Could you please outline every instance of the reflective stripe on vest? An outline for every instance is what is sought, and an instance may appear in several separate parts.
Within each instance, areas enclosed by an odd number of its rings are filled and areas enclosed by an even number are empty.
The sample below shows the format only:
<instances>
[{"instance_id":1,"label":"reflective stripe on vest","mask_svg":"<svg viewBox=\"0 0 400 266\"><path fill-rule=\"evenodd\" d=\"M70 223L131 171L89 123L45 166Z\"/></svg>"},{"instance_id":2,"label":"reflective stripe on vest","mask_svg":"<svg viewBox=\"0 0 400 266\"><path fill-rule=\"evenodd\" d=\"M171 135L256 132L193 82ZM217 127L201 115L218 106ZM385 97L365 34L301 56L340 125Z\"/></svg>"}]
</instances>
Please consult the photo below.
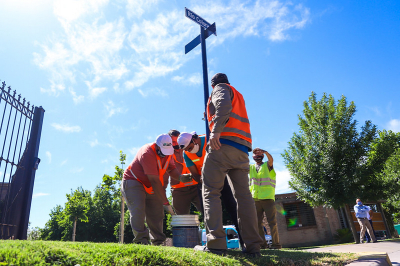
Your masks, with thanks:
<instances>
[{"instance_id":1,"label":"reflective stripe on vest","mask_svg":"<svg viewBox=\"0 0 400 266\"><path fill-rule=\"evenodd\" d=\"M276 180L274 180L270 178L262 178L250 177L250 183L251 183L255 185L262 186L270 186L274 188L276 187Z\"/></svg>"},{"instance_id":2,"label":"reflective stripe on vest","mask_svg":"<svg viewBox=\"0 0 400 266\"><path fill-rule=\"evenodd\" d=\"M223 136L231 136L238 137L245 140L250 143L252 143L252 141L250 129L250 125L243 97L232 85L226 84L232 89L233 95L232 104L232 108L229 119L220 135ZM209 105L211 101L211 95L208 100L207 107L207 118L209 126L211 133L214 126L215 114L211 116L210 114Z\"/></svg>"},{"instance_id":3,"label":"reflective stripe on vest","mask_svg":"<svg viewBox=\"0 0 400 266\"><path fill-rule=\"evenodd\" d=\"M205 142L203 146L202 155L201 157L198 157L196 153L191 153L184 151L187 157L192 160L192 161L195 165L198 171L199 175L201 175L201 169L203 165L206 152L206 147L207 139L205 139ZM206 135L201 135L198 137L202 137Z\"/></svg>"},{"instance_id":4,"label":"reflective stripe on vest","mask_svg":"<svg viewBox=\"0 0 400 266\"><path fill-rule=\"evenodd\" d=\"M249 189L254 199L271 199L275 200L276 174L274 170L269 171L267 164L268 163L264 163L259 170L258 173L256 169L256 165L250 165L250 176L249 181L250 185ZM271 176L270 174L275 175L275 176Z\"/></svg>"},{"instance_id":5,"label":"reflective stripe on vest","mask_svg":"<svg viewBox=\"0 0 400 266\"><path fill-rule=\"evenodd\" d=\"M193 178L192 181L183 183L184 182L179 182L178 184L174 185L170 186L175 189L175 188L179 188L191 186L199 184ZM175 153L173 155L175 161L183 166L181 175L182 174L186 174L190 173L190 172L185 163L183 161L182 163L177 160Z\"/></svg>"},{"instance_id":6,"label":"reflective stripe on vest","mask_svg":"<svg viewBox=\"0 0 400 266\"><path fill-rule=\"evenodd\" d=\"M165 173L167 170L170 160L172 156L170 154L167 158L167 162L166 160L164 167L161 167L161 160L156 151L155 146L156 145L155 143L151 145L151 147L155 154L157 159L157 163L159 175L159 179L163 187L164 185L164 181L163 177ZM146 187L141 180L136 177L131 169L131 166L128 166L128 168L135 179L142 184L145 190L148 194L154 194L153 188L151 187Z\"/></svg>"}]
</instances>

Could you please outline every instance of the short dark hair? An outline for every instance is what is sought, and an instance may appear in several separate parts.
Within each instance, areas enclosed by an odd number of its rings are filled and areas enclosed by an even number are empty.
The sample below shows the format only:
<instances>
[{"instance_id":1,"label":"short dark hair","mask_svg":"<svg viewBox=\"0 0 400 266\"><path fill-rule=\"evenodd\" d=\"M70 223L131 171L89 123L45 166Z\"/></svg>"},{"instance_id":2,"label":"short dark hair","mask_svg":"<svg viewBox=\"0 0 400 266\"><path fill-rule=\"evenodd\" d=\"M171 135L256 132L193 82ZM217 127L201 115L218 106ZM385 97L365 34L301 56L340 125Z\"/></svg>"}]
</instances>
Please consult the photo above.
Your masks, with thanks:
<instances>
[{"instance_id":1,"label":"short dark hair","mask_svg":"<svg viewBox=\"0 0 400 266\"><path fill-rule=\"evenodd\" d=\"M173 136L177 137L181 134L180 133L178 130L172 129L168 132L168 135L172 137Z\"/></svg>"},{"instance_id":2,"label":"short dark hair","mask_svg":"<svg viewBox=\"0 0 400 266\"><path fill-rule=\"evenodd\" d=\"M218 84L223 83L230 84L226 75L227 74L222 73L218 73L214 75L211 80L211 84L212 86L216 86Z\"/></svg>"}]
</instances>

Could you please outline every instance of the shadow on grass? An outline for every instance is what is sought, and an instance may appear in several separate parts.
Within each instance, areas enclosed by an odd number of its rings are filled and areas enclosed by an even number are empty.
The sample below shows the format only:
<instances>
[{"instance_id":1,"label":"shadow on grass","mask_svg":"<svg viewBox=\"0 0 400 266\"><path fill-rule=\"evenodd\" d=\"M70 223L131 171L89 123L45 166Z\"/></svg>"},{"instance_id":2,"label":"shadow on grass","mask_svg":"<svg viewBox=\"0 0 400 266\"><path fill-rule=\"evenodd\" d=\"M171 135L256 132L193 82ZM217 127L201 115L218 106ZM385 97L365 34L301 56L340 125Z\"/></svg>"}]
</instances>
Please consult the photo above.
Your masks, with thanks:
<instances>
[{"instance_id":1,"label":"shadow on grass","mask_svg":"<svg viewBox=\"0 0 400 266\"><path fill-rule=\"evenodd\" d=\"M262 257L258 258L250 258L244 255L239 251L229 251L228 254L233 257L237 260L243 265L249 266L250 265L297 265L301 266L316 265L343 265L355 260L358 258L358 254L345 253L347 254L339 253L325 253L307 252L291 250L283 249L285 250L262 250L261 253Z\"/></svg>"}]
</instances>

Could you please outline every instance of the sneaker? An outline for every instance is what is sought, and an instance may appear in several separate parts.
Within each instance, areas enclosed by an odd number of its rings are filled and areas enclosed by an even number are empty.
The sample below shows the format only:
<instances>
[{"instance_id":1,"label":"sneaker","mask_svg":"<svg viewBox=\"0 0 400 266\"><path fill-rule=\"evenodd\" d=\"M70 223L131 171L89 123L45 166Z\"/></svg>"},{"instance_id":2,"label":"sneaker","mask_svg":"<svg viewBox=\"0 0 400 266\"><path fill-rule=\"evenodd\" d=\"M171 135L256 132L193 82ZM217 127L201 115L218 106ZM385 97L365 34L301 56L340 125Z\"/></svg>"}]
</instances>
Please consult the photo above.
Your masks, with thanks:
<instances>
[{"instance_id":1,"label":"sneaker","mask_svg":"<svg viewBox=\"0 0 400 266\"><path fill-rule=\"evenodd\" d=\"M224 256L227 254L227 250L225 249L210 249L206 246L196 245L194 248L195 251L199 251L212 253L217 255Z\"/></svg>"}]
</instances>

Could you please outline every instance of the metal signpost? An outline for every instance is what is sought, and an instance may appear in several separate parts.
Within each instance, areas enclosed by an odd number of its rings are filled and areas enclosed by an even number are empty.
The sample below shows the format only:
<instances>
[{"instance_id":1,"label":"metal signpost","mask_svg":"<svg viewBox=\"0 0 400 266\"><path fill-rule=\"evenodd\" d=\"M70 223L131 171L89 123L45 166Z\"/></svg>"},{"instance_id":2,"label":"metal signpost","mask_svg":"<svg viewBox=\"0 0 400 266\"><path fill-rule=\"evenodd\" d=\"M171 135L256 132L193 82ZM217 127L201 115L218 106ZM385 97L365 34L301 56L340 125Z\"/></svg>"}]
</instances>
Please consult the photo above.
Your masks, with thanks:
<instances>
[{"instance_id":1,"label":"metal signpost","mask_svg":"<svg viewBox=\"0 0 400 266\"><path fill-rule=\"evenodd\" d=\"M192 20L200 25L200 34L185 46L185 55L197 46L197 45L201 44L202 56L203 75L204 91L204 96L205 110L206 108L209 95L208 82L208 72L207 68L206 47L205 41L210 35L214 34L216 37L216 27L215 23L211 24L205 20L189 9L185 8L185 16ZM206 127L206 131L207 141L209 138L209 130L207 118L205 118ZM204 111L207 112L207 110Z\"/></svg>"}]
</instances>

